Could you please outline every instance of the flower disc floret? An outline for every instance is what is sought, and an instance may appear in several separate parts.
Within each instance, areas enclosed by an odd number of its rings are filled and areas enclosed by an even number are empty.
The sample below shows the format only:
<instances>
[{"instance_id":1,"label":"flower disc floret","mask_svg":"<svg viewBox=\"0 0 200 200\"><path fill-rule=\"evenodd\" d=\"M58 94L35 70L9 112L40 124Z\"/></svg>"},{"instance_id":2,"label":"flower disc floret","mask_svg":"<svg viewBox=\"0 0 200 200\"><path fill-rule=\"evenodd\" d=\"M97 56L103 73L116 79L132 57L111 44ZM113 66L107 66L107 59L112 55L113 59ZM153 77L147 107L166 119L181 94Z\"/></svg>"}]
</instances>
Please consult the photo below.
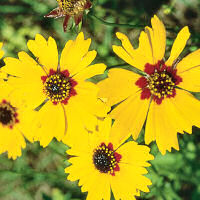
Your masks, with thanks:
<instances>
[{"instance_id":1,"label":"flower disc floret","mask_svg":"<svg viewBox=\"0 0 200 200\"><path fill-rule=\"evenodd\" d=\"M74 88L77 83L78 82L74 81L70 76L69 78L69 72L66 70L61 72L57 72L51 69L48 76L42 76L42 78L41 78L44 84L44 92L51 101L55 104L59 103L60 102L66 104L67 104L68 101L70 97L76 95L76 92Z\"/></svg>"},{"instance_id":2,"label":"flower disc floret","mask_svg":"<svg viewBox=\"0 0 200 200\"><path fill-rule=\"evenodd\" d=\"M0 104L0 124L2 124L2 125L10 128L11 130L15 124L20 122L19 121L17 118L18 115L16 111L16 108L11 105L10 103L5 100L3 100Z\"/></svg>"},{"instance_id":3,"label":"flower disc floret","mask_svg":"<svg viewBox=\"0 0 200 200\"><path fill-rule=\"evenodd\" d=\"M181 77L177 75L177 70L172 66L173 67L166 66L164 62L163 61L159 61L156 65L152 65L148 63L145 66L145 71L147 75L143 77L141 77L136 81L136 85L140 87L142 90L141 95L141 99L148 99L152 96L154 101L158 104L161 104L164 98L168 98L175 97L176 93L176 89L175 86L182 82L182 78Z\"/></svg>"},{"instance_id":4,"label":"flower disc floret","mask_svg":"<svg viewBox=\"0 0 200 200\"><path fill-rule=\"evenodd\" d=\"M65 14L74 15L76 15L84 11L85 7L85 6L87 2L86 0L57 0L60 6Z\"/></svg>"},{"instance_id":5,"label":"flower disc floret","mask_svg":"<svg viewBox=\"0 0 200 200\"><path fill-rule=\"evenodd\" d=\"M122 156L113 150L113 146L112 143L109 143L107 147L104 142L101 145L94 150L93 158L93 162L96 168L97 169L102 173L109 173L114 176L116 171L119 171L120 169L118 164L120 161Z\"/></svg>"}]
</instances>

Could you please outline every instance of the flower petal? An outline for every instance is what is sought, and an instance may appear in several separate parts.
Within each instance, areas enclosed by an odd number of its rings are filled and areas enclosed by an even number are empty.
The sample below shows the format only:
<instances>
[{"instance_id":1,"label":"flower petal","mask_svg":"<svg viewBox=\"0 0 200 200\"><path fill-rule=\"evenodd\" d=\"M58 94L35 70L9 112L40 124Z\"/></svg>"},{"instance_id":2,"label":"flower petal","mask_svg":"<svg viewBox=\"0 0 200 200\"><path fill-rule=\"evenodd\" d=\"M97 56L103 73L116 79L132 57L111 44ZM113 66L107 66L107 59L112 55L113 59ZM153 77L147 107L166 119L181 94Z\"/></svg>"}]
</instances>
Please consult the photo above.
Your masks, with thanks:
<instances>
[{"instance_id":1,"label":"flower petal","mask_svg":"<svg viewBox=\"0 0 200 200\"><path fill-rule=\"evenodd\" d=\"M146 161L153 160L154 158L150 153L150 148L146 146L142 145L138 145L137 143L133 141L129 141L121 146L117 151L120 155L123 155L121 161L119 162L126 163L131 164L131 165L147 167L151 165Z\"/></svg>"},{"instance_id":2,"label":"flower petal","mask_svg":"<svg viewBox=\"0 0 200 200\"><path fill-rule=\"evenodd\" d=\"M48 42L42 35L38 34L37 34L35 38L35 40L29 40L27 44L27 45L29 49L38 60L41 65L49 71L50 69L54 69L56 72L58 65L58 53L57 46L55 40L51 37L48 38Z\"/></svg>"},{"instance_id":3,"label":"flower petal","mask_svg":"<svg viewBox=\"0 0 200 200\"><path fill-rule=\"evenodd\" d=\"M126 70L118 68L113 69L109 70L108 77L108 78L102 81L97 84L100 89L99 92L98 96L101 98L106 98L107 100L107 104L109 105L113 105L118 103L130 96L130 95L134 93L139 89L135 84L135 83L139 77L139 75L138 75L133 72Z\"/></svg>"},{"instance_id":4,"label":"flower petal","mask_svg":"<svg viewBox=\"0 0 200 200\"><path fill-rule=\"evenodd\" d=\"M73 77L76 78L74 79L80 80L82 81L90 78L96 75L103 74L106 68L106 65L102 63L98 63L100 64L95 64L88 67L83 70Z\"/></svg>"},{"instance_id":5,"label":"flower petal","mask_svg":"<svg viewBox=\"0 0 200 200\"><path fill-rule=\"evenodd\" d=\"M26 144L23 136L20 131L16 128L11 129L2 127L1 123L0 126L0 133L1 131L0 138L0 153L8 152L8 158L12 158L14 161L17 157L21 156L22 152L21 149L26 147Z\"/></svg>"},{"instance_id":6,"label":"flower petal","mask_svg":"<svg viewBox=\"0 0 200 200\"><path fill-rule=\"evenodd\" d=\"M172 47L170 56L168 60L167 60L165 64L169 66L172 66L174 62L175 60L176 62L176 60L183 50L190 36L190 33L188 28L187 26L185 27L178 33L177 38L176 38Z\"/></svg>"},{"instance_id":7,"label":"flower petal","mask_svg":"<svg viewBox=\"0 0 200 200\"><path fill-rule=\"evenodd\" d=\"M131 134L135 140L137 139L145 121L149 106L150 101L148 100L141 100L140 95L140 93L136 93L120 104L110 113L110 116L115 120L111 133L111 137L116 143L120 144L126 140Z\"/></svg>"},{"instance_id":8,"label":"flower petal","mask_svg":"<svg viewBox=\"0 0 200 200\"><path fill-rule=\"evenodd\" d=\"M46 147L51 141L54 137L59 141L63 138L66 133L65 126L66 123L64 115L64 111L61 105L53 105L53 103L51 102L47 102L39 111L35 111L38 113L32 123L32 130L34 134L34 140L40 142L41 146Z\"/></svg>"},{"instance_id":9,"label":"flower petal","mask_svg":"<svg viewBox=\"0 0 200 200\"><path fill-rule=\"evenodd\" d=\"M200 55L200 49L191 53L184 58L177 64L177 68L178 72L183 80L179 85L179 87L183 88L190 91L196 92L200 92L200 83L199 79L200 75L200 63L199 59Z\"/></svg>"},{"instance_id":10,"label":"flower petal","mask_svg":"<svg viewBox=\"0 0 200 200\"><path fill-rule=\"evenodd\" d=\"M135 196L138 195L138 190L141 190L145 192L149 192L148 185L151 185L151 181L149 179L142 175L141 171L142 172L144 168L140 167L136 167L125 163L121 163L120 166L120 171L115 174L115 176L111 177L111 188L114 195L115 199L127 200L128 199L135 199L134 195Z\"/></svg>"},{"instance_id":11,"label":"flower petal","mask_svg":"<svg viewBox=\"0 0 200 200\"><path fill-rule=\"evenodd\" d=\"M77 73L86 67L93 61L96 56L96 52L94 51L88 52L91 43L91 39L84 40L84 35L82 31L77 37L75 41L71 41L71 40L66 43L65 47L62 52L61 56L60 65L62 70L64 69L68 69L71 75L73 75Z\"/></svg>"},{"instance_id":12,"label":"flower petal","mask_svg":"<svg viewBox=\"0 0 200 200\"><path fill-rule=\"evenodd\" d=\"M189 122L191 126L195 126L200 127L199 112L200 114L200 101L196 99L193 95L185 91L178 89L177 88L177 93L174 99L173 98L173 102L178 110L185 119Z\"/></svg>"},{"instance_id":13,"label":"flower petal","mask_svg":"<svg viewBox=\"0 0 200 200\"><path fill-rule=\"evenodd\" d=\"M151 20L152 27L153 33L151 36L151 39L153 51L153 56L155 60L155 63L163 59L165 53L166 39L166 31L164 26L161 20L155 15L154 16Z\"/></svg>"},{"instance_id":14,"label":"flower petal","mask_svg":"<svg viewBox=\"0 0 200 200\"><path fill-rule=\"evenodd\" d=\"M177 131L174 127L174 125L170 123L173 120L168 120L168 116L166 113L168 106L167 102L164 100L159 106L156 102L152 101L147 118L147 121L145 131L145 143L148 144L153 140L156 140L156 142L160 151L163 155L165 154L167 149L170 153L172 147L179 151L179 147L177 137ZM171 118L173 117L172 115Z\"/></svg>"}]
</instances>

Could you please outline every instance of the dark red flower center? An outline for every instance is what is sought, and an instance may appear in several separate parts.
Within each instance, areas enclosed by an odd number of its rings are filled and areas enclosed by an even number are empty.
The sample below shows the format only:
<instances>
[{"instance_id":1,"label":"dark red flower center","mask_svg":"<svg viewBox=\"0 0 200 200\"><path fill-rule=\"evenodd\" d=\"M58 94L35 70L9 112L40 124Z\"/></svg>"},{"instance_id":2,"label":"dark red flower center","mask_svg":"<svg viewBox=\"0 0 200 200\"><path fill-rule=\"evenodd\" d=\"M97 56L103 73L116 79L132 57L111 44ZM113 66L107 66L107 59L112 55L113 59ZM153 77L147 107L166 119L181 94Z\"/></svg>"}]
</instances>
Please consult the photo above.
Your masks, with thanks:
<instances>
[{"instance_id":1,"label":"dark red flower center","mask_svg":"<svg viewBox=\"0 0 200 200\"><path fill-rule=\"evenodd\" d=\"M166 66L164 62L163 61L159 61L156 65L146 64L145 67L145 72L148 74L145 76L140 78L136 81L136 85L140 87L142 90L141 95L141 99L148 99L153 96L153 100L158 104L161 104L164 98L168 98L175 97L176 93L176 89L175 86L182 82L182 78L181 77L177 75L177 70L173 67Z\"/></svg>"},{"instance_id":2,"label":"dark red flower center","mask_svg":"<svg viewBox=\"0 0 200 200\"><path fill-rule=\"evenodd\" d=\"M2 125L10 128L11 130L15 124L20 122L19 121L17 118L18 114L16 111L16 108L11 105L10 103L5 100L3 100L0 104L0 124L2 124Z\"/></svg>"},{"instance_id":3,"label":"dark red flower center","mask_svg":"<svg viewBox=\"0 0 200 200\"><path fill-rule=\"evenodd\" d=\"M41 78L44 84L44 92L51 101L55 104L59 103L60 102L66 104L67 104L70 97L76 95L76 92L74 88L77 84L77 82L70 77L69 74L68 70L63 71L61 72L57 72L51 69L48 76L42 76Z\"/></svg>"},{"instance_id":4,"label":"dark red flower center","mask_svg":"<svg viewBox=\"0 0 200 200\"><path fill-rule=\"evenodd\" d=\"M122 156L113 150L113 146L112 143L109 143L108 146L103 143L101 145L94 150L93 158L93 162L96 168L97 169L102 173L109 173L114 176L116 171L119 171L120 169L118 164L120 161L122 157Z\"/></svg>"}]
</instances>

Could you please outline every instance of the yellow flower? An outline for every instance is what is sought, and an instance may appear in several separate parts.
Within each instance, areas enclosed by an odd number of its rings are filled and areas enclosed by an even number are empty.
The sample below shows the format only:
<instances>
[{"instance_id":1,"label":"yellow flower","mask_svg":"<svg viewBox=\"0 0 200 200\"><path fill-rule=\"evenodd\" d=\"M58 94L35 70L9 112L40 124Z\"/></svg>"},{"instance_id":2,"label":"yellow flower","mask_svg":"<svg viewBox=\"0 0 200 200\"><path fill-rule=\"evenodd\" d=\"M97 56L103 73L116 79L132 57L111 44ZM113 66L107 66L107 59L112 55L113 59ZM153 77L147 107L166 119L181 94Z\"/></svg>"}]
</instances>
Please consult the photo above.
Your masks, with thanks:
<instances>
[{"instance_id":1,"label":"yellow flower","mask_svg":"<svg viewBox=\"0 0 200 200\"><path fill-rule=\"evenodd\" d=\"M4 70L9 74L15 75L17 78L10 78L8 82L17 89L19 97L25 100L32 109L35 109L37 116L32 123L31 127L34 135L34 140L39 140L41 145L44 147L48 145L54 137L65 142L69 142L71 136L78 137L77 134L82 133L82 129L91 129L95 128L96 116L103 117L108 110L101 101L97 99L98 89L96 85L86 80L95 75L103 73L106 67L104 64L96 64L89 66L96 56L96 51L88 51L91 43L91 39L84 40L84 36L81 32L77 37L75 41L69 40L66 44L62 52L59 65L58 62L58 53L56 43L54 39L50 37L47 42L41 35L37 34L35 40L28 41L28 49L34 54L38 61L33 60L29 55L24 52L18 53L19 59L11 58L5 58L4 60L6 64Z\"/></svg>"},{"instance_id":2,"label":"yellow flower","mask_svg":"<svg viewBox=\"0 0 200 200\"><path fill-rule=\"evenodd\" d=\"M1 81L0 98L0 154L6 152L8 152L8 157L14 159L15 159L22 154L21 149L26 147L26 145L24 136L25 137L30 141L32 141L32 137L30 133L28 124L30 119L30 122L33 116L33 112L27 112L26 104L20 99L15 96L11 87Z\"/></svg>"},{"instance_id":3,"label":"yellow flower","mask_svg":"<svg viewBox=\"0 0 200 200\"><path fill-rule=\"evenodd\" d=\"M140 196L140 191L149 192L149 188L147 186L151 185L151 181L143 175L148 173L145 168L151 165L146 161L152 160L154 157L149 153L150 149L146 146L140 145L133 141L130 141L122 145L115 143L116 139L114 135L110 137L112 120L110 118L106 118L104 122L100 123L97 130L92 133L85 133L76 141L77 143L68 150L67 153L72 156L68 161L72 164L64 170L69 173L68 178L71 181L79 180L79 186L82 186L82 192L88 192L86 200L110 200L110 195L112 191L116 200L122 200L135 199L135 196Z\"/></svg>"},{"instance_id":4,"label":"yellow flower","mask_svg":"<svg viewBox=\"0 0 200 200\"><path fill-rule=\"evenodd\" d=\"M115 119L114 128L121 130L121 139L127 138L131 133L133 138L137 139L146 119L145 132L145 143L148 144L155 140L161 153L165 154L167 149L170 152L172 147L179 151L179 146L177 136L177 132L183 134L185 131L191 134L193 125L200 126L199 114L200 112L200 102L191 95L187 90L195 92L200 92L200 83L199 79L200 75L200 50L195 51L184 58L180 61L178 57L185 46L190 35L188 27L184 27L179 33L173 45L169 59L166 62L164 58L166 42L166 32L163 24L156 15L151 19L152 28L147 27L141 32L139 40L139 47L134 49L129 40L124 34L118 32L116 35L122 41L122 46L113 46L114 52L121 58L129 64L139 69L142 75L136 74L130 71L121 69L113 69L109 71L109 78L99 83L100 91L99 96L108 99L108 105L120 104L111 112L110 116Z\"/></svg>"},{"instance_id":5,"label":"yellow flower","mask_svg":"<svg viewBox=\"0 0 200 200\"><path fill-rule=\"evenodd\" d=\"M83 16L84 9L85 10L89 9L92 5L91 1L89 0L57 0L59 7L56 8L46 15L44 16L47 17L54 18L65 17L63 25L64 32L66 31L69 19L72 17L74 17L74 19L77 26L82 20Z\"/></svg>"}]
</instances>

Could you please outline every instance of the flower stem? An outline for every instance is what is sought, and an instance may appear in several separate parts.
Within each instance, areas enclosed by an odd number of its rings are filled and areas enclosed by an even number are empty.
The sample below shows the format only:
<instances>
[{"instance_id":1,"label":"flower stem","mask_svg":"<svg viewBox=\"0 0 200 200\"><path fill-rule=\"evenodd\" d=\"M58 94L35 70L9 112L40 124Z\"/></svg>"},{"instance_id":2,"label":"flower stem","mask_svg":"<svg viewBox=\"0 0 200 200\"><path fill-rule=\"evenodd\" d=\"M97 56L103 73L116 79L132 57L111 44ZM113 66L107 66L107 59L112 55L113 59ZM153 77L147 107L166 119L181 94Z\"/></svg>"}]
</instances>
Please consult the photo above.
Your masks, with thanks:
<instances>
[{"instance_id":1,"label":"flower stem","mask_svg":"<svg viewBox=\"0 0 200 200\"><path fill-rule=\"evenodd\" d=\"M125 24L121 24L113 23L105 21L102 19L91 13L88 13L88 16L92 19L94 19L105 25L116 27L131 28L142 28L146 26L143 25L137 25Z\"/></svg>"},{"instance_id":2,"label":"flower stem","mask_svg":"<svg viewBox=\"0 0 200 200\"><path fill-rule=\"evenodd\" d=\"M146 25L142 25L136 24L135 25L131 24L120 24L116 23L108 22L98 17L90 12L89 14L88 12L88 16L92 19L94 19L105 25L115 27L130 28L135 28L144 29L142 28L146 27ZM178 32L179 28L177 27L172 28L170 27L166 27L166 30L176 33Z\"/></svg>"}]
</instances>

